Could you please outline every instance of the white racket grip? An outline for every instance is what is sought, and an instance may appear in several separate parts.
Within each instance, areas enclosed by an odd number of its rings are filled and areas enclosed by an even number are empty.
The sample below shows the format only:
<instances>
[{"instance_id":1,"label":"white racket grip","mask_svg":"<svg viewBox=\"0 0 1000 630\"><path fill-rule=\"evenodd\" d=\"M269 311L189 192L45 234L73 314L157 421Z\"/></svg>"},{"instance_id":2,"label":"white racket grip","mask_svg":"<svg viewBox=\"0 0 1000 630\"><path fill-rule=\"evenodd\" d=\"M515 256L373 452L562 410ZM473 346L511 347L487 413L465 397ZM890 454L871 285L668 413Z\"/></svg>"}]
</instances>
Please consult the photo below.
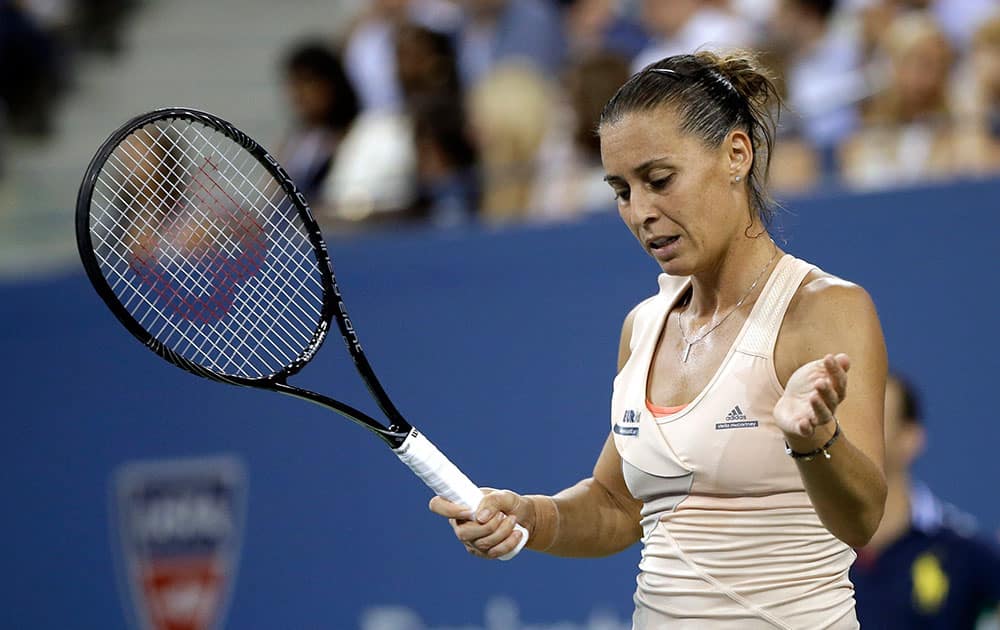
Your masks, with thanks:
<instances>
[{"instance_id":1,"label":"white racket grip","mask_svg":"<svg viewBox=\"0 0 1000 630\"><path fill-rule=\"evenodd\" d=\"M482 491L424 436L415 429L410 432L402 445L394 451L402 462L406 465L438 495L452 502L470 507L475 512L483 497ZM516 556L528 541L528 532L519 524L514 528L522 534L516 548L499 558L502 560L509 560Z\"/></svg>"}]
</instances>

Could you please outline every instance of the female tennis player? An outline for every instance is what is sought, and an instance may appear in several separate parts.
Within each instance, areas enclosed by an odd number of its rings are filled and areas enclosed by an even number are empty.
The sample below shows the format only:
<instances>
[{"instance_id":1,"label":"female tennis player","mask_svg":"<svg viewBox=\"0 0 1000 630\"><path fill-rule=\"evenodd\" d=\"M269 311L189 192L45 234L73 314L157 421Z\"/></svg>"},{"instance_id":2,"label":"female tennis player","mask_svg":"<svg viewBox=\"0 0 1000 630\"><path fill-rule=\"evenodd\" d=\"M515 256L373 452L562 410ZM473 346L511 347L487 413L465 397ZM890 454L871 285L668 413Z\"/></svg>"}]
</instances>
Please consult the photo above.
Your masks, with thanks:
<instances>
[{"instance_id":1,"label":"female tennis player","mask_svg":"<svg viewBox=\"0 0 1000 630\"><path fill-rule=\"evenodd\" d=\"M529 530L529 548L561 556L604 556L643 540L633 622L637 629L858 628L849 570L856 547L866 544L880 522L885 496L882 420L887 361L882 332L872 300L862 288L781 251L768 235L769 205L764 187L775 128L769 114L778 104L774 87L750 55L702 53L665 58L632 77L605 106L599 127L603 164L623 221L660 267L659 292L634 308L624 322L611 408L611 431L591 477L551 497L491 490L476 514L441 498L432 499L431 510L452 520L455 533L471 553L492 559L512 550L520 536L512 533L515 521Z\"/></svg>"}]
</instances>

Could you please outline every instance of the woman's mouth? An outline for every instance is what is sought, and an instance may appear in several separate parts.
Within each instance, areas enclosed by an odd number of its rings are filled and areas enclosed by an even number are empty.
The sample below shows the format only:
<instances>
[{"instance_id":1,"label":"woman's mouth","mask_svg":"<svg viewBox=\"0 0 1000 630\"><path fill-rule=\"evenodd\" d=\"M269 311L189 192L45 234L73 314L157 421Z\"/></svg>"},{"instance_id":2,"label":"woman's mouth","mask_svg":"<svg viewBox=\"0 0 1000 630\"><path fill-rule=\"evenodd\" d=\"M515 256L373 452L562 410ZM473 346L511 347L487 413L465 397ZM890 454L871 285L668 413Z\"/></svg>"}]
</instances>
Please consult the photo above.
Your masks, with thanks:
<instances>
[{"instance_id":1,"label":"woman's mouth","mask_svg":"<svg viewBox=\"0 0 1000 630\"><path fill-rule=\"evenodd\" d=\"M648 248L655 258L662 260L673 256L677 244L681 236L677 235L653 238L647 241Z\"/></svg>"}]
</instances>

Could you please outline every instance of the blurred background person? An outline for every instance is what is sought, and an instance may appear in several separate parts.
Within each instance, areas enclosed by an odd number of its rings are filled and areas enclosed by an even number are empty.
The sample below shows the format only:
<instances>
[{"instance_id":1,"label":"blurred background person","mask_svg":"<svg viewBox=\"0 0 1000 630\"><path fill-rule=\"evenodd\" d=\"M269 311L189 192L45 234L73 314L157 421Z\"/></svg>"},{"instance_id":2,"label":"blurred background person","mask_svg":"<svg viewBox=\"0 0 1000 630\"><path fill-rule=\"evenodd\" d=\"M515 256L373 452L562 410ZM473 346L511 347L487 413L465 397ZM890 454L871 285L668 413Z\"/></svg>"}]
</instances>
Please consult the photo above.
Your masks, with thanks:
<instances>
[{"instance_id":1,"label":"blurred background person","mask_svg":"<svg viewBox=\"0 0 1000 630\"><path fill-rule=\"evenodd\" d=\"M474 217L479 205L480 185L477 167L478 157L470 132L463 103L459 100L437 96L417 101L413 107L414 131L418 182L416 213L423 216L434 226L446 228L469 223Z\"/></svg>"},{"instance_id":2,"label":"blurred background person","mask_svg":"<svg viewBox=\"0 0 1000 630\"><path fill-rule=\"evenodd\" d=\"M869 53L876 47L880 36L896 19L910 12L926 12L932 15L956 50L965 51L969 46L974 32L978 25L996 11L996 0L850 0L850 4L856 9L863 25L864 38L868 45L866 49Z\"/></svg>"},{"instance_id":3,"label":"blurred background person","mask_svg":"<svg viewBox=\"0 0 1000 630\"><path fill-rule=\"evenodd\" d=\"M885 33L879 51L886 64L876 92L866 106L862 128L841 147L842 178L850 187L873 188L928 181L953 176L957 168L949 90L954 59L953 50L948 40L931 15L926 13L909 13L896 19Z\"/></svg>"},{"instance_id":4,"label":"blurred background person","mask_svg":"<svg viewBox=\"0 0 1000 630\"><path fill-rule=\"evenodd\" d=\"M1000 135L1000 8L996 14L982 24L975 34L970 59L971 83L968 97L963 104L962 115L971 117L990 127L993 134Z\"/></svg>"},{"instance_id":5,"label":"blurred background person","mask_svg":"<svg viewBox=\"0 0 1000 630\"><path fill-rule=\"evenodd\" d=\"M629 59L633 58L649 45L648 35L639 23L627 10L626 3L621 0L559 0L563 10L563 22L566 35L570 63L581 55L605 52L613 52Z\"/></svg>"},{"instance_id":6,"label":"blurred background person","mask_svg":"<svg viewBox=\"0 0 1000 630\"><path fill-rule=\"evenodd\" d=\"M474 87L469 98L469 114L473 135L480 153L483 191L479 217L488 223L505 223L530 217L530 203L538 184L547 185L538 178L539 166L539 152L553 116L554 105L553 84L545 79L533 66L514 62L500 65Z\"/></svg>"},{"instance_id":7,"label":"blurred background person","mask_svg":"<svg viewBox=\"0 0 1000 630\"><path fill-rule=\"evenodd\" d=\"M347 71L359 94L362 107L368 110L397 109L403 106L403 95L397 79L396 54L397 28L408 23L417 24L439 32L448 33L456 28L460 15L456 7L445 0L366 0L366 4L349 31L344 47L344 58Z\"/></svg>"},{"instance_id":8,"label":"blurred background person","mask_svg":"<svg viewBox=\"0 0 1000 630\"><path fill-rule=\"evenodd\" d=\"M293 122L292 128L278 146L277 153L281 163L309 201L317 200L323 183L330 169L333 157L340 142L349 131L359 112L358 97L344 70L338 55L322 40L308 40L294 45L285 59L282 70Z\"/></svg>"},{"instance_id":9,"label":"blurred background person","mask_svg":"<svg viewBox=\"0 0 1000 630\"><path fill-rule=\"evenodd\" d=\"M750 24L732 12L728 2L724 0L641 0L641 20L653 39L652 43L633 60L632 71L637 72L649 64L671 55L689 54L702 50L720 51L752 47L757 41L758 35Z\"/></svg>"},{"instance_id":10,"label":"blurred background person","mask_svg":"<svg viewBox=\"0 0 1000 630\"><path fill-rule=\"evenodd\" d=\"M532 218L547 220L564 220L574 218L586 213L598 211L610 212L614 205L613 196L609 194L601 159L599 138L596 131L603 106L628 79L630 75L628 58L612 52L602 51L583 55L571 64L567 71L561 98L553 111L553 120L540 150L537 180L531 202Z\"/></svg>"},{"instance_id":11,"label":"blurred background person","mask_svg":"<svg viewBox=\"0 0 1000 630\"><path fill-rule=\"evenodd\" d=\"M776 62L773 66L783 81L787 109L782 121L782 131L802 138L819 152L823 173L833 173L836 169L835 160L836 146L854 132L858 123L858 104L867 92L860 53L860 45L853 30L838 21L837 0L780 0L769 25L768 39L764 46Z\"/></svg>"},{"instance_id":12,"label":"blurred background person","mask_svg":"<svg viewBox=\"0 0 1000 630\"><path fill-rule=\"evenodd\" d=\"M559 10L551 0L459 0L464 12L464 19L457 37L457 46L460 72L465 85L473 87L501 63L515 61L532 66L534 70L550 80L557 78L566 57L566 42Z\"/></svg>"},{"instance_id":13,"label":"blurred background person","mask_svg":"<svg viewBox=\"0 0 1000 630\"><path fill-rule=\"evenodd\" d=\"M358 92L362 106L366 109L382 109L399 107L401 97L396 78L395 57L395 28L406 20L409 0L371 0L351 29L344 46L344 58L347 71Z\"/></svg>"},{"instance_id":14,"label":"blurred background person","mask_svg":"<svg viewBox=\"0 0 1000 630\"><path fill-rule=\"evenodd\" d=\"M42 27L36 17L13 0L0 0L0 116L6 117L10 129L17 133L38 136L45 136L52 131L54 111L61 86L61 68L59 64L58 44Z\"/></svg>"},{"instance_id":15,"label":"blurred background person","mask_svg":"<svg viewBox=\"0 0 1000 630\"><path fill-rule=\"evenodd\" d=\"M959 132L959 146L957 151L963 171L971 174L984 175L1000 172L1000 9L992 18L982 23L974 35L970 54L964 69L962 80L955 92Z\"/></svg>"},{"instance_id":16,"label":"blurred background person","mask_svg":"<svg viewBox=\"0 0 1000 630\"><path fill-rule=\"evenodd\" d=\"M777 142L774 150L768 175L768 181L776 197L783 198L790 195L804 195L820 187L824 179L824 164L819 152L803 137L798 129L779 129Z\"/></svg>"},{"instance_id":17,"label":"blurred background person","mask_svg":"<svg viewBox=\"0 0 1000 630\"><path fill-rule=\"evenodd\" d=\"M868 545L859 551L850 576L856 590L857 612L862 628L937 630L972 630L982 616L992 616L1000 605L1000 546L987 535L978 536L974 519L936 497L924 486L913 481L910 470L917 457L923 452L927 438L917 391L904 378L891 374L887 382L884 420L886 441L885 468L888 490L884 516L878 529Z\"/></svg>"},{"instance_id":18,"label":"blurred background person","mask_svg":"<svg viewBox=\"0 0 1000 630\"><path fill-rule=\"evenodd\" d=\"M143 3L136 0L67 0L74 23L74 39L82 48L109 55L120 53L124 47L123 32L131 12ZM36 4L50 4L45 0L38 0Z\"/></svg>"},{"instance_id":19,"label":"blurred background person","mask_svg":"<svg viewBox=\"0 0 1000 630\"><path fill-rule=\"evenodd\" d=\"M330 228L341 231L382 224L417 221L427 217L418 200L418 149L414 132L414 113L421 103L463 102L452 38L413 23L397 25L394 42L396 79L403 95L400 109L369 110L362 113L338 147L331 173L326 179L322 192L323 208L319 214L327 220ZM441 128L424 126L421 146L427 148L427 133Z\"/></svg>"}]
</instances>

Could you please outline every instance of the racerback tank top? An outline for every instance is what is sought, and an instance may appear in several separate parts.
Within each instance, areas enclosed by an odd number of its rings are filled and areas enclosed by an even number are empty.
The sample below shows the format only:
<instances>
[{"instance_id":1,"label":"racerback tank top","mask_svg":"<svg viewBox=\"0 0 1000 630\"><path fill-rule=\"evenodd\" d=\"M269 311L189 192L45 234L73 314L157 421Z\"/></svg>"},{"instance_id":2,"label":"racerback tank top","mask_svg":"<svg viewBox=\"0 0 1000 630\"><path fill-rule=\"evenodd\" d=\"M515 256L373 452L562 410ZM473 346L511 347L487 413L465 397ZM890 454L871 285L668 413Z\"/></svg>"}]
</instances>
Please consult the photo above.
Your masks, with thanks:
<instances>
[{"instance_id":1,"label":"racerback tank top","mask_svg":"<svg viewBox=\"0 0 1000 630\"><path fill-rule=\"evenodd\" d=\"M774 425L772 411L783 390L774 370L773 349L789 302L813 266L786 254L774 268L729 352L706 387L679 412L658 419L646 408L647 380L652 356L669 312L690 285L690 279L660 275L660 292L639 305L634 316L629 358L615 379L612 401L612 431L629 491L642 502L643 551L635 596L634 628L684 630L830 629L845 630L858 628L848 571L856 555L851 548L828 532L814 511L794 461L785 454L782 432Z\"/></svg>"}]
</instances>

